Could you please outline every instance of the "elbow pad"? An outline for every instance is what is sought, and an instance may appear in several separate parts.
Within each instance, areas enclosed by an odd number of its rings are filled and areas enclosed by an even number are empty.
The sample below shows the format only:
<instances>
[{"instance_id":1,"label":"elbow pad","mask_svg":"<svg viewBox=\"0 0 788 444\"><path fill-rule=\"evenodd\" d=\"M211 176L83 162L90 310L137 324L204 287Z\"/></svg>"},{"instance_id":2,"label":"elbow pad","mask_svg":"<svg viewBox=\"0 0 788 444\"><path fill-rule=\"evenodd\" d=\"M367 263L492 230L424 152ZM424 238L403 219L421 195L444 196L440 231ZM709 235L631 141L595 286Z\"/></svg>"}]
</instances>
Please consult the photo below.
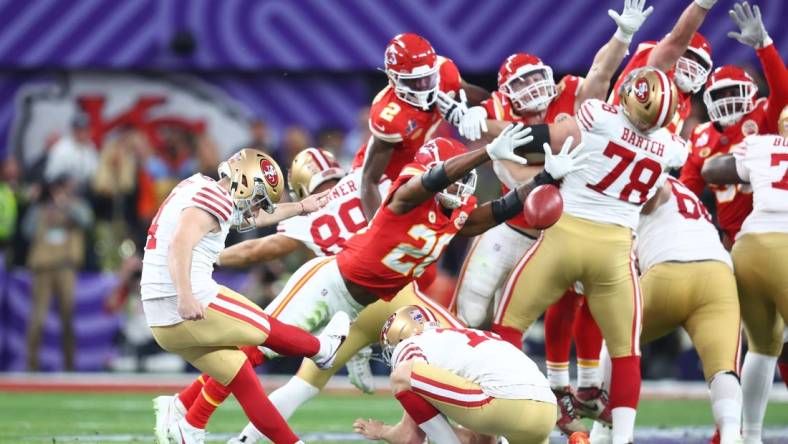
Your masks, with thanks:
<instances>
[{"instance_id":1,"label":"elbow pad","mask_svg":"<svg viewBox=\"0 0 788 444\"><path fill-rule=\"evenodd\" d=\"M516 190L513 190L505 195L491 202L491 208L493 217L496 223L499 224L513 218L523 210L523 204L518 195Z\"/></svg>"},{"instance_id":2,"label":"elbow pad","mask_svg":"<svg viewBox=\"0 0 788 444\"><path fill-rule=\"evenodd\" d=\"M428 171L421 175L421 182L423 187L429 191L434 192L438 192L442 191L452 183L447 175L443 162L441 162L428 170Z\"/></svg>"},{"instance_id":3,"label":"elbow pad","mask_svg":"<svg viewBox=\"0 0 788 444\"><path fill-rule=\"evenodd\" d=\"M533 140L525 145L521 145L517 150L517 154L535 153L544 154L544 149L543 147L544 143L550 143L550 136L548 124L539 124L537 125L531 125L530 128L532 129L530 134L533 138Z\"/></svg>"}]
</instances>

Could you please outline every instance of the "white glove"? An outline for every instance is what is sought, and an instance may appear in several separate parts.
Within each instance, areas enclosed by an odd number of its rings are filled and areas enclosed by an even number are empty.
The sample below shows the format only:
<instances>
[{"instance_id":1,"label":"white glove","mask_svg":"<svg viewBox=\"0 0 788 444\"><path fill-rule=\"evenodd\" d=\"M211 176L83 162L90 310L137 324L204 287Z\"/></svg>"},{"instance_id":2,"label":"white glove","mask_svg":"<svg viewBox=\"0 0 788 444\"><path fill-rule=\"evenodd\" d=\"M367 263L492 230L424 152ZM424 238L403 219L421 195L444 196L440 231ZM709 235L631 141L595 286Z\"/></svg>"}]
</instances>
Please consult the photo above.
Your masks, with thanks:
<instances>
[{"instance_id":1,"label":"white glove","mask_svg":"<svg viewBox=\"0 0 788 444\"><path fill-rule=\"evenodd\" d=\"M492 142L490 142L485 148L491 160L510 160L522 165L527 164L526 159L515 154L514 150L520 146L524 145L534 140L531 134L532 129L520 123L508 125Z\"/></svg>"},{"instance_id":2,"label":"white glove","mask_svg":"<svg viewBox=\"0 0 788 444\"><path fill-rule=\"evenodd\" d=\"M486 124L487 114L486 110L480 106L476 106L467 110L467 112L462 115L459 127L459 133L468 140L473 141L480 139L482 132L487 132L488 129Z\"/></svg>"},{"instance_id":3,"label":"white glove","mask_svg":"<svg viewBox=\"0 0 788 444\"><path fill-rule=\"evenodd\" d=\"M727 35L743 44L759 49L770 45L772 41L767 32L763 23L759 7L756 4L753 8L746 1L740 4L735 4L734 9L730 10L729 14L734 22L740 29L740 33L731 31Z\"/></svg>"},{"instance_id":4,"label":"white glove","mask_svg":"<svg viewBox=\"0 0 788 444\"><path fill-rule=\"evenodd\" d=\"M645 0L624 0L624 7L621 15L612 9L608 10L608 15L615 21L618 26L614 37L620 41L629 44L635 32L637 32L647 18L653 11L654 7L650 6L644 11Z\"/></svg>"},{"instance_id":5,"label":"white glove","mask_svg":"<svg viewBox=\"0 0 788 444\"><path fill-rule=\"evenodd\" d=\"M704 9L709 10L716 4L718 0L695 0L695 4Z\"/></svg>"},{"instance_id":6,"label":"white glove","mask_svg":"<svg viewBox=\"0 0 788 444\"><path fill-rule=\"evenodd\" d=\"M573 143L573 137L569 136L565 141L558 155L553 154L550 146L547 142L543 146L545 153L545 160L544 169L552 178L557 180L562 178L572 172L584 169L587 166L581 164L593 153L579 154L585 148L582 142L569 154L569 150Z\"/></svg>"},{"instance_id":7,"label":"white glove","mask_svg":"<svg viewBox=\"0 0 788 444\"><path fill-rule=\"evenodd\" d=\"M444 119L452 125L456 127L459 127L462 116L468 111L467 102L467 98L464 90L460 89L459 96L460 100L458 101L454 100L453 93L446 93L438 89L436 100L437 99L439 112Z\"/></svg>"}]
</instances>

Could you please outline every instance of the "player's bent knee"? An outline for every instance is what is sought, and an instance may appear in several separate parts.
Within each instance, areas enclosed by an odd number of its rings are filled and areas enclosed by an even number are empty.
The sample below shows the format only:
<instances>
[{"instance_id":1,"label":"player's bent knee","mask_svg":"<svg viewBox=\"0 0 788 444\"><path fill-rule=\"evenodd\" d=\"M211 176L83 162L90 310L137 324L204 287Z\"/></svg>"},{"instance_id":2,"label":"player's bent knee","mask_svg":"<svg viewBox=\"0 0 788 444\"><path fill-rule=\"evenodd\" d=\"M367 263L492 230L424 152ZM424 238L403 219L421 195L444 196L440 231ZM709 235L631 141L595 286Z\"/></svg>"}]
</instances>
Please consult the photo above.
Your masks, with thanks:
<instances>
[{"instance_id":1,"label":"player's bent knee","mask_svg":"<svg viewBox=\"0 0 788 444\"><path fill-rule=\"evenodd\" d=\"M488 304L475 301L471 302L458 299L457 309L458 315L469 327L477 327L483 324L487 320Z\"/></svg>"},{"instance_id":2,"label":"player's bent knee","mask_svg":"<svg viewBox=\"0 0 788 444\"><path fill-rule=\"evenodd\" d=\"M412 371L413 361L407 361L397 365L392 371L390 377L390 382L393 393L395 394L412 389L410 382Z\"/></svg>"}]
</instances>

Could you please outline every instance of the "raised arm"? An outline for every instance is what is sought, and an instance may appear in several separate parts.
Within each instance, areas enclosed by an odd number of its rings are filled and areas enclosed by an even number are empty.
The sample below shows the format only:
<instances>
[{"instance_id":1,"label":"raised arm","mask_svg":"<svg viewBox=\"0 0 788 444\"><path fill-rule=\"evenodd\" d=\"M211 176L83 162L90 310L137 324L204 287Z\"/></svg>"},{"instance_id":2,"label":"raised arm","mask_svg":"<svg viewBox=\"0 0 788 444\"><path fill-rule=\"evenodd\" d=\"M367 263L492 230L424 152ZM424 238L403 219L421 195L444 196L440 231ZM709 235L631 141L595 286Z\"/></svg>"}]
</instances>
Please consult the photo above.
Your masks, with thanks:
<instances>
[{"instance_id":1,"label":"raised arm","mask_svg":"<svg viewBox=\"0 0 788 444\"><path fill-rule=\"evenodd\" d=\"M736 166L736 160L734 156L729 154L714 157L707 160L704 165L701 172L703 178L707 183L720 185L746 183L738 174Z\"/></svg>"},{"instance_id":2,"label":"raised arm","mask_svg":"<svg viewBox=\"0 0 788 444\"><path fill-rule=\"evenodd\" d=\"M383 175L388 164L392 156L396 143L392 143L386 142L372 135L372 142L368 145L364 162L362 169L362 181L360 193L361 195L362 209L367 220L370 220L380 206L381 202L381 196L378 188L378 184Z\"/></svg>"},{"instance_id":3,"label":"raised arm","mask_svg":"<svg viewBox=\"0 0 788 444\"><path fill-rule=\"evenodd\" d=\"M215 217L203 210L195 207L190 207L183 210L179 217L167 252L168 268L176 290L178 314L185 320L198 320L204 318L204 309L193 295L191 281L192 251L204 236L211 232L219 229L219 224Z\"/></svg>"},{"instance_id":4,"label":"raised arm","mask_svg":"<svg viewBox=\"0 0 788 444\"><path fill-rule=\"evenodd\" d=\"M680 57L684 54L688 47L695 32L697 32L704 20L709 10L713 7L717 0L694 0L683 12L669 34L659 41L650 54L648 60L648 65L656 67L666 72L673 68Z\"/></svg>"},{"instance_id":5,"label":"raised arm","mask_svg":"<svg viewBox=\"0 0 788 444\"><path fill-rule=\"evenodd\" d=\"M479 86L469 83L464 80L461 80L461 88L464 90L467 97L468 104L474 106L479 105L483 101L490 97L490 92L483 88Z\"/></svg>"},{"instance_id":6,"label":"raised arm","mask_svg":"<svg viewBox=\"0 0 788 444\"><path fill-rule=\"evenodd\" d=\"M273 213L268 213L264 211L259 211L255 218L257 227L265 227L277 224L282 221L296 216L308 214L318 210L327 204L326 196L331 190L327 190L320 193L310 195L298 202L289 202L277 204Z\"/></svg>"},{"instance_id":7,"label":"raised arm","mask_svg":"<svg viewBox=\"0 0 788 444\"><path fill-rule=\"evenodd\" d=\"M611 38L596 54L585 80L581 85L575 100L575 109L588 98L596 98L604 100L609 88L613 76L625 57L634 34L653 11L653 5L644 11L645 0L624 0L624 7L621 15L610 9L608 13L618 26L616 32Z\"/></svg>"},{"instance_id":8,"label":"raised arm","mask_svg":"<svg viewBox=\"0 0 788 444\"><path fill-rule=\"evenodd\" d=\"M226 248L221 251L216 264L223 267L238 268L250 266L254 264L274 260L284 257L300 248L304 247L302 243L295 239L281 234L273 234L260 238L247 240Z\"/></svg>"}]
</instances>

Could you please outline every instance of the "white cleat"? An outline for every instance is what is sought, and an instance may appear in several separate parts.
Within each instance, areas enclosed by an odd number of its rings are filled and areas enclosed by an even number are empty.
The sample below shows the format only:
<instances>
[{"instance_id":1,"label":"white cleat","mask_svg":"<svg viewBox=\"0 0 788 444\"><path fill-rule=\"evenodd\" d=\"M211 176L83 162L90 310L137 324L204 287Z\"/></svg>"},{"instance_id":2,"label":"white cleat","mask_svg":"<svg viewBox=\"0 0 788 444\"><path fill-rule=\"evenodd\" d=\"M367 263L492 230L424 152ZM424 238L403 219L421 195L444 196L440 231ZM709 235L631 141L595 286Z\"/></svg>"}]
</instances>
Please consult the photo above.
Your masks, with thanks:
<instances>
[{"instance_id":1,"label":"white cleat","mask_svg":"<svg viewBox=\"0 0 788 444\"><path fill-rule=\"evenodd\" d=\"M324 370L332 368L338 349L345 340L349 332L350 324L349 316L344 312L339 311L335 314L325 327L320 335L317 336L320 342L320 350L316 355L311 358L320 369Z\"/></svg>"},{"instance_id":2,"label":"white cleat","mask_svg":"<svg viewBox=\"0 0 788 444\"><path fill-rule=\"evenodd\" d=\"M366 394L373 394L375 389L374 382L374 378L370 366L370 360L372 355L372 351L371 347L367 346L358 351L346 364L348 371L349 379L352 384Z\"/></svg>"},{"instance_id":3,"label":"white cleat","mask_svg":"<svg viewBox=\"0 0 788 444\"><path fill-rule=\"evenodd\" d=\"M182 418L174 423L168 430L168 434L173 443L182 444L204 444L205 437L206 433L204 429L199 429L192 426L187 422L185 418Z\"/></svg>"},{"instance_id":4,"label":"white cleat","mask_svg":"<svg viewBox=\"0 0 788 444\"><path fill-rule=\"evenodd\" d=\"M155 418L155 426L154 431L156 444L169 444L168 431L170 424L173 424L185 416L186 412L185 408L176 395L174 396L161 396L154 398L153 403Z\"/></svg>"},{"instance_id":5,"label":"white cleat","mask_svg":"<svg viewBox=\"0 0 788 444\"><path fill-rule=\"evenodd\" d=\"M593 424L589 437L591 444L612 444L612 429L597 421L596 420Z\"/></svg>"}]
</instances>

